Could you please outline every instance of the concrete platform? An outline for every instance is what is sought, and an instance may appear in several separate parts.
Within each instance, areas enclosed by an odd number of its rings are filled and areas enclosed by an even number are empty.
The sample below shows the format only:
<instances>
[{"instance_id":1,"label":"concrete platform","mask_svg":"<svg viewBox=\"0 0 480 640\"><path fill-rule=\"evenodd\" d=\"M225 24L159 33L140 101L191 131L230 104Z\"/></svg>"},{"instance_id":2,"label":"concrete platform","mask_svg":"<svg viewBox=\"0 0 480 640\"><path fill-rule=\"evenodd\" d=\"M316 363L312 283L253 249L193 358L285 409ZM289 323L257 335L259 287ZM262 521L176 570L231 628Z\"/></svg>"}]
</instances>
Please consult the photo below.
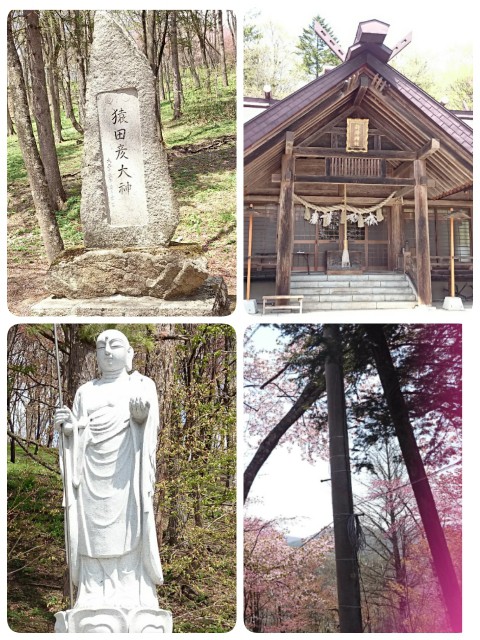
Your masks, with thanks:
<instances>
[{"instance_id":1,"label":"concrete platform","mask_svg":"<svg viewBox=\"0 0 480 640\"><path fill-rule=\"evenodd\" d=\"M194 298L183 298L175 300L166 300L145 296L139 297L116 295L115 296L84 299L55 298L51 296L32 306L31 313L36 316L45 316L124 317L148 317L153 316L164 317L183 316L187 317L220 316L225 316L230 314L227 290L224 280L220 277L213 276L208 278L203 286L198 289Z\"/></svg>"}]
</instances>

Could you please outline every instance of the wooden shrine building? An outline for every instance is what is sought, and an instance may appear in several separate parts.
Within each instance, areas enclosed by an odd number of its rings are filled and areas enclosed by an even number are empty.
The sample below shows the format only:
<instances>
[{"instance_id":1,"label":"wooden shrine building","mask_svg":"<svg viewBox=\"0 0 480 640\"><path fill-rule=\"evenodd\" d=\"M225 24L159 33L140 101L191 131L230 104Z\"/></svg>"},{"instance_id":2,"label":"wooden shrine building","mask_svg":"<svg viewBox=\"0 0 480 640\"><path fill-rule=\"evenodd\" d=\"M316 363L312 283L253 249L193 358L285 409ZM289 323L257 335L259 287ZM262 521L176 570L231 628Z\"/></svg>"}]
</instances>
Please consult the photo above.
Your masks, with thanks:
<instances>
[{"instance_id":1,"label":"wooden shrine building","mask_svg":"<svg viewBox=\"0 0 480 640\"><path fill-rule=\"evenodd\" d=\"M289 295L296 277L300 276L311 284L315 279L341 275L350 280L372 274L396 274L407 280L418 304L426 305L450 295L473 295L472 254L473 131L470 126L393 68L388 62L409 42L408 37L391 50L384 43L389 25L375 20L360 23L354 43L345 54L336 43L329 43L343 62L286 98L275 103L244 125L244 145L245 266L248 300L251 281L268 275L275 280L275 295ZM386 292L382 303L361 305L356 308L392 308L397 304ZM343 308L327 304L316 308Z\"/></svg>"}]
</instances>

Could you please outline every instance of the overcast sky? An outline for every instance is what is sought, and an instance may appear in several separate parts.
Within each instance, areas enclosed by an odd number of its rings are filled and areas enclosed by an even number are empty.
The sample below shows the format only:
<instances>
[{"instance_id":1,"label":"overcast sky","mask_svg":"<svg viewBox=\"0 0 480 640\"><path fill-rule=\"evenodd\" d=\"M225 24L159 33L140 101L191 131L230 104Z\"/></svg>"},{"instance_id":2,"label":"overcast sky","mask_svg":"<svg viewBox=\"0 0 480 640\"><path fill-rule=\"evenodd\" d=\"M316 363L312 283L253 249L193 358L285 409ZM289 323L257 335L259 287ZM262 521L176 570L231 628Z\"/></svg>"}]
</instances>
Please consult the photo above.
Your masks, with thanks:
<instances>
[{"instance_id":1,"label":"overcast sky","mask_svg":"<svg viewBox=\"0 0 480 640\"><path fill-rule=\"evenodd\" d=\"M433 54L440 64L446 60L444 54L454 46L473 45L473 30L475 21L469 11L460 10L456 11L452 5L448 5L448 12L442 3L435 4L418 0L407 0L397 3L380 0L364 0L364 2L311 2L296 2L293 12L288 2L281 7L280 3L247 3L244 10L255 9L262 11L259 19L268 19L283 26L294 39L301 35L303 28L307 28L313 17L319 15L325 19L344 48L348 48L353 42L359 22L374 19L378 19L390 25L385 44L392 49L410 31L413 35L412 42L404 51Z\"/></svg>"}]
</instances>

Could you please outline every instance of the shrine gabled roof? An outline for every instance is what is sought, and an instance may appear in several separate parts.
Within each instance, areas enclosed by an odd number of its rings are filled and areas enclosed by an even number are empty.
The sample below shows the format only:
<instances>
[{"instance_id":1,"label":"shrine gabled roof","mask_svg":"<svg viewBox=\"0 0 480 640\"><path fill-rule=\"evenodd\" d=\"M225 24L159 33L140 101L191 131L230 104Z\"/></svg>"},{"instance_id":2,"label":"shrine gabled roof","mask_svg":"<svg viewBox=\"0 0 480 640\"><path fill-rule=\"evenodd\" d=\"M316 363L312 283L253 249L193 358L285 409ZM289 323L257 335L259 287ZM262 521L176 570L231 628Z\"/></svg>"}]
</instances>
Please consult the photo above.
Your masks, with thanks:
<instances>
[{"instance_id":1,"label":"shrine gabled roof","mask_svg":"<svg viewBox=\"0 0 480 640\"><path fill-rule=\"evenodd\" d=\"M280 130L283 133L289 129L295 130L295 123L316 107L322 98L338 88L357 71L367 66L384 78L393 89L397 91L425 116L431 120L432 126L438 127L468 153L473 153L473 133L472 129L437 101L391 66L380 61L370 53L365 51L356 57L350 59L275 104L245 124L244 133L244 147L246 156Z\"/></svg>"},{"instance_id":2,"label":"shrine gabled roof","mask_svg":"<svg viewBox=\"0 0 480 640\"><path fill-rule=\"evenodd\" d=\"M473 129L407 78L376 55L383 45L374 46L369 43L346 57L346 61L267 109L246 123L244 127L245 175L245 188L247 192L274 188L269 178L279 170L282 155L285 151L285 135L289 131L294 133L294 145L304 148L315 143L321 133L334 126L346 126L346 117L368 118L372 124L396 149L417 153L436 138L439 142L439 150L428 158L430 177L436 182L429 191L432 197L441 197L444 193L467 189L473 182ZM390 170L395 170L399 163L390 162Z\"/></svg>"}]
</instances>

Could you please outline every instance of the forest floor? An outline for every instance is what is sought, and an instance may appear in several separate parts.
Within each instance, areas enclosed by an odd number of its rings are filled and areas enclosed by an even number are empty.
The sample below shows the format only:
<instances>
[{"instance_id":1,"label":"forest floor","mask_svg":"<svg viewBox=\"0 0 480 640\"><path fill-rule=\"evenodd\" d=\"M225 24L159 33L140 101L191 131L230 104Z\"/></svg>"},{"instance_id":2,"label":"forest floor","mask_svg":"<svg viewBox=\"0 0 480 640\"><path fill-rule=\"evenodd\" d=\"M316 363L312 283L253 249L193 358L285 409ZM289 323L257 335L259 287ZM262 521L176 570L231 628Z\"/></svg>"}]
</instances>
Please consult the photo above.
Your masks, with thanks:
<instances>
[{"instance_id":1,"label":"forest floor","mask_svg":"<svg viewBox=\"0 0 480 640\"><path fill-rule=\"evenodd\" d=\"M68 595L68 573L66 569L61 480L60 474L43 467L29 457L17 445L15 463L7 462L7 583L8 601L7 620L11 631L25 633L54 633L54 613L70 608ZM206 526L193 532L185 532L179 548L162 546L162 560L165 582L158 590L159 606L174 612L174 631L179 632L229 632L235 624L235 511L222 523L216 522L214 528ZM58 448L40 448L37 457L53 469L58 468ZM201 564L201 570L196 570L196 582L190 583L177 577L187 573L186 557ZM34 454L35 446L29 446L30 453Z\"/></svg>"},{"instance_id":2,"label":"forest floor","mask_svg":"<svg viewBox=\"0 0 480 640\"><path fill-rule=\"evenodd\" d=\"M204 132L182 133L186 125L169 123L165 129L167 153L173 185L180 211L180 221L173 239L200 244L204 249L210 275L223 276L227 286L231 310L235 307L236 287L236 149L235 134L231 127L204 127ZM48 264L38 228L30 190L15 136L10 136L8 144L8 187L7 258L7 299L10 312L19 316L31 316L31 306L49 295L44 287ZM65 189L69 198L65 211L58 212L57 216L66 248L83 244L79 214L81 187L81 165L83 154L83 145L75 132L66 130L66 140L58 145L59 163Z\"/></svg>"},{"instance_id":3,"label":"forest floor","mask_svg":"<svg viewBox=\"0 0 480 640\"><path fill-rule=\"evenodd\" d=\"M62 490L60 476L36 464L18 450L15 464L8 463L7 493L8 497L7 518L8 529L7 584L9 605L7 613L8 624L13 631L44 633L53 632L54 620L53 613L68 606L68 601L63 596L65 559L63 535ZM58 466L58 450L40 451L40 458L52 466Z\"/></svg>"}]
</instances>

